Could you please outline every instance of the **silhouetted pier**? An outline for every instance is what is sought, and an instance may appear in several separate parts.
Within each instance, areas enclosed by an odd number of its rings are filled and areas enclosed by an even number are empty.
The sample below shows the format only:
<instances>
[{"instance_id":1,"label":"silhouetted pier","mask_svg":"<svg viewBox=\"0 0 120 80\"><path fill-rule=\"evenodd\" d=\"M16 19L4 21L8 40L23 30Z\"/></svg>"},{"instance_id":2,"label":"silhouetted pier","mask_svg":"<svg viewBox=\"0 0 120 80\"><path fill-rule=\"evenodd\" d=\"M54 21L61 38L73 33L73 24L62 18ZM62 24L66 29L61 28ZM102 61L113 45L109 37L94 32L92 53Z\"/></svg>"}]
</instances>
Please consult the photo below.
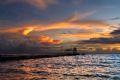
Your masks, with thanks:
<instances>
[{"instance_id":1,"label":"silhouetted pier","mask_svg":"<svg viewBox=\"0 0 120 80\"><path fill-rule=\"evenodd\" d=\"M56 57L65 56L71 56L80 55L76 53L77 54L65 53L58 53L60 54L56 53L58 54L48 55L15 55L17 56L9 55L0 55L0 62L4 61L3 62L5 61L18 60L33 59L44 58Z\"/></svg>"}]
</instances>

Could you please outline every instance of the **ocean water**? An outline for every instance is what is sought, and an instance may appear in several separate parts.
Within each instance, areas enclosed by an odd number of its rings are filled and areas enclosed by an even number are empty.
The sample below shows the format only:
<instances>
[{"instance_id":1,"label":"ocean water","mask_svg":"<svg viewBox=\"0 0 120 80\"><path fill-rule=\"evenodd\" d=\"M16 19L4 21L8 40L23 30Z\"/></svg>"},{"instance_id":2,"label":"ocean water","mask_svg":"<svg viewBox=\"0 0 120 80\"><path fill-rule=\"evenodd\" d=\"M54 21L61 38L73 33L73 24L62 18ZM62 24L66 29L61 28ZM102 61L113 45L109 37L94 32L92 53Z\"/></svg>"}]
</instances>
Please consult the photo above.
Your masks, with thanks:
<instances>
[{"instance_id":1,"label":"ocean water","mask_svg":"<svg viewBox=\"0 0 120 80\"><path fill-rule=\"evenodd\" d=\"M0 63L0 80L120 80L120 54L96 54L94 55L87 55L81 56L83 55L75 56L71 56L57 57L49 58L33 59L25 60L15 61Z\"/></svg>"}]
</instances>

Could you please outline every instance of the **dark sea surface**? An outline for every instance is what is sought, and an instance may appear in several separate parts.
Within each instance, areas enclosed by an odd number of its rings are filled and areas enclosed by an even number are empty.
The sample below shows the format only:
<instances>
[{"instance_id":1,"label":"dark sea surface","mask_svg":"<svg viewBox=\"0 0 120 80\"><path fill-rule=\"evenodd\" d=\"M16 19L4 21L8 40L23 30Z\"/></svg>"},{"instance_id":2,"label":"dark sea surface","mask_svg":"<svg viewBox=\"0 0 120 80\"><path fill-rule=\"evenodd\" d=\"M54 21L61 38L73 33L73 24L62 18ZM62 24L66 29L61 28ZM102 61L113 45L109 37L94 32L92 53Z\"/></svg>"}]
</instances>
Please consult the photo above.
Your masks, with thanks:
<instances>
[{"instance_id":1,"label":"dark sea surface","mask_svg":"<svg viewBox=\"0 0 120 80\"><path fill-rule=\"evenodd\" d=\"M57 57L49 58L33 59L25 60L15 61L0 63L0 80L120 80L120 54L97 54L93 55L87 55L71 56Z\"/></svg>"}]
</instances>

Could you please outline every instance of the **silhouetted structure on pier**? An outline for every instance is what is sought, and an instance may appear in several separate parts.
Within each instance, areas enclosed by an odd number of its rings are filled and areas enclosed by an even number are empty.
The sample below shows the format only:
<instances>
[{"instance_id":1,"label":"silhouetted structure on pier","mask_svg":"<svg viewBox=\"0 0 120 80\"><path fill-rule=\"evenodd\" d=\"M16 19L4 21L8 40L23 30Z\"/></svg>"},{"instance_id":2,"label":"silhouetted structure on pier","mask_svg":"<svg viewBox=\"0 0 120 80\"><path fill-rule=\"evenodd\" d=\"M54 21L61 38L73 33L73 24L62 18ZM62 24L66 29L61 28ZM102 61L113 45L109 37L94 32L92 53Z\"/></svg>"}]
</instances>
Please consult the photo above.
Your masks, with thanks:
<instances>
[{"instance_id":1,"label":"silhouetted structure on pier","mask_svg":"<svg viewBox=\"0 0 120 80\"><path fill-rule=\"evenodd\" d=\"M73 49L73 54L77 54L78 52L77 53L77 48L75 46Z\"/></svg>"}]
</instances>

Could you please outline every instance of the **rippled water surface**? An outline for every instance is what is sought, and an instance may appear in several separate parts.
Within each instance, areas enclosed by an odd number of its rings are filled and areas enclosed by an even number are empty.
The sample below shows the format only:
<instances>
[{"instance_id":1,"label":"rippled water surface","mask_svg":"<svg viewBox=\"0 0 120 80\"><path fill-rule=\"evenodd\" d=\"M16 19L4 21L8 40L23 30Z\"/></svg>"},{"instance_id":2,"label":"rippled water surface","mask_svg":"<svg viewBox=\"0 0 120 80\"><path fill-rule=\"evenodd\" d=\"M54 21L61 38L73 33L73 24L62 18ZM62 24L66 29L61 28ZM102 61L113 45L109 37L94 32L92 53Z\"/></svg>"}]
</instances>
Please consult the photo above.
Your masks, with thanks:
<instances>
[{"instance_id":1,"label":"rippled water surface","mask_svg":"<svg viewBox=\"0 0 120 80\"><path fill-rule=\"evenodd\" d=\"M96 54L96 55L72 56L61 57L47 58L36 59L24 60L8 62L0 63L0 80L120 80L120 54Z\"/></svg>"}]
</instances>

